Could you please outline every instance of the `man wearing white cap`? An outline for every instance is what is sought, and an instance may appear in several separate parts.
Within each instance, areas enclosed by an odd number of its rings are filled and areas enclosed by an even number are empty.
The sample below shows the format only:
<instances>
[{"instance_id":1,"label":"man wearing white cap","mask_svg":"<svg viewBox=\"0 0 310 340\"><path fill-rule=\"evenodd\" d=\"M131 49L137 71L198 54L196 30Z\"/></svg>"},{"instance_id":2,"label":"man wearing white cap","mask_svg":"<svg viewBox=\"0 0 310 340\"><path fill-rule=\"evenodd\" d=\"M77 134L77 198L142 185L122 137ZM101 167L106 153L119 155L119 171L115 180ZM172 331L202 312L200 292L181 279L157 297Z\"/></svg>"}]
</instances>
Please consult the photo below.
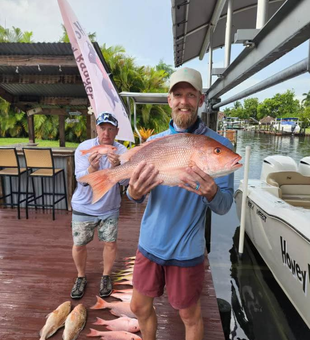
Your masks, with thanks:
<instances>
[{"instance_id":1,"label":"man wearing white cap","mask_svg":"<svg viewBox=\"0 0 310 340\"><path fill-rule=\"evenodd\" d=\"M72 255L77 271L77 277L71 292L71 298L75 299L79 299L83 296L87 282L86 277L87 244L93 240L95 229L97 229L99 240L103 242L103 273L100 281L99 296L104 297L109 296L112 292L112 282L110 276L116 255L117 247L117 238L119 211L121 199L120 194L120 185L128 185L128 180L117 184L111 188L107 194L94 204L92 204L92 188L77 181L77 187L73 195L71 204L73 209L72 216L72 230L73 242ZM81 177L87 174L108 168L114 167L120 165L119 155L127 151L126 147L114 140L118 132L118 122L114 115L108 112L104 112L97 117L96 124L97 137L83 142L77 148L75 154L75 174L77 180ZM115 150L103 155L99 150L100 145L106 145ZM90 152L85 154L80 151L89 150Z\"/></svg>"},{"instance_id":2,"label":"man wearing white cap","mask_svg":"<svg viewBox=\"0 0 310 340\"><path fill-rule=\"evenodd\" d=\"M146 209L142 221L133 277L133 294L131 302L131 308L138 318L143 340L156 340L157 321L153 303L154 298L162 295L165 287L171 306L177 310L185 326L186 340L202 340L204 330L200 304L200 297L203 289L205 268L204 262L205 254L205 221L206 211L208 207L217 214L224 214L228 212L233 201L233 186L234 178L233 174L214 179L203 172L196 166L188 167L187 174L182 179L183 183L181 187L173 187L163 186L159 180L155 180L158 172L153 165L141 162L131 178L127 192L128 197L137 202L142 202L146 194L150 192ZM198 116L198 108L202 106L204 99L202 92L202 78L199 72L190 68L181 68L171 75L168 99L168 103L171 109L172 119L169 124L169 129L151 138L151 139L173 134L186 132L196 134L205 135L214 139L232 149L232 145L229 140L219 135L204 124ZM196 187L191 186L193 182L197 183Z\"/></svg>"}]
</instances>

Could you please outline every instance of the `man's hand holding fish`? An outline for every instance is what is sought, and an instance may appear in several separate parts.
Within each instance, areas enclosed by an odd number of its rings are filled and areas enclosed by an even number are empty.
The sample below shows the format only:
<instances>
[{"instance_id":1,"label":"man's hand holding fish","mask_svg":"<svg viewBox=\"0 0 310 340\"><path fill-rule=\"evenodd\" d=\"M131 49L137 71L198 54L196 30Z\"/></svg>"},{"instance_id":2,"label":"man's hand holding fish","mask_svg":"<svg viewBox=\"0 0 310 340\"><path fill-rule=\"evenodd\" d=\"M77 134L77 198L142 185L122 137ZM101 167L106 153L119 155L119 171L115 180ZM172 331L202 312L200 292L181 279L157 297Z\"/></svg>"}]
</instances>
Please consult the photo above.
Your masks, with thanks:
<instances>
[{"instance_id":1,"label":"man's hand holding fish","mask_svg":"<svg viewBox=\"0 0 310 340\"><path fill-rule=\"evenodd\" d=\"M138 201L147 194L154 188L158 185L162 184L163 180L156 179L159 173L159 171L155 168L153 164L148 164L143 160L137 167L134 171L129 182L128 193L134 200Z\"/></svg>"},{"instance_id":2,"label":"man's hand holding fish","mask_svg":"<svg viewBox=\"0 0 310 340\"><path fill-rule=\"evenodd\" d=\"M182 182L179 186L180 187L204 197L206 197L209 202L211 202L215 196L218 190L218 186L217 185L211 176L203 172L200 168L196 166L186 168L186 174L180 178Z\"/></svg>"}]
</instances>

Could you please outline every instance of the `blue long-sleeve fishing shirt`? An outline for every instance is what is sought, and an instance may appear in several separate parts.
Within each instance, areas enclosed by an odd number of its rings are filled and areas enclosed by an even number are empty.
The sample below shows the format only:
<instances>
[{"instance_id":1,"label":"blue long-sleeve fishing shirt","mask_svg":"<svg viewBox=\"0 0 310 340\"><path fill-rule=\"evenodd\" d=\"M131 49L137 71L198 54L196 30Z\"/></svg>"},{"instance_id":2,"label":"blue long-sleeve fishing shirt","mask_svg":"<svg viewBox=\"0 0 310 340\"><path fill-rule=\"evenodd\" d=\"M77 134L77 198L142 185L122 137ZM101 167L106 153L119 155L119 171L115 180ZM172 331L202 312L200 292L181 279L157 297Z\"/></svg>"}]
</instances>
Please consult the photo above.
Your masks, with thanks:
<instances>
[{"instance_id":1,"label":"blue long-sleeve fishing shirt","mask_svg":"<svg viewBox=\"0 0 310 340\"><path fill-rule=\"evenodd\" d=\"M138 247L140 251L144 256L157 263L163 265L193 266L202 262L204 258L205 248L205 229L206 209L209 207L214 212L221 215L228 212L233 202L233 191L234 175L232 174L214 179L219 188L211 203L206 198L178 187L170 187L162 185L158 186L152 190L149 196L147 205L142 220ZM185 132L204 135L213 138L232 150L232 145L230 141L210 129L199 119L190 130ZM151 137L152 139L172 134L177 133L171 120L168 130ZM131 199L130 195L127 193L128 197ZM142 198L139 202L143 202Z\"/></svg>"}]
</instances>

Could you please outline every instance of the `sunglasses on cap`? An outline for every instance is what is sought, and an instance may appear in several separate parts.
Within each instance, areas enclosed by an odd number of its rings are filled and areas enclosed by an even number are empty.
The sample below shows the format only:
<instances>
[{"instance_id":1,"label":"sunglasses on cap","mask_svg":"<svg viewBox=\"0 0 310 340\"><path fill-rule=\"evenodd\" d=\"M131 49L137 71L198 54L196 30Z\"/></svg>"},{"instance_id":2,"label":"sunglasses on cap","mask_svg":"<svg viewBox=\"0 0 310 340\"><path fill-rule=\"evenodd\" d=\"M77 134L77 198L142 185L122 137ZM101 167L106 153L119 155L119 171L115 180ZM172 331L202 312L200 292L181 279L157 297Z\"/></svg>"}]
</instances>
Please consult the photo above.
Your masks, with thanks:
<instances>
[{"instance_id":1,"label":"sunglasses on cap","mask_svg":"<svg viewBox=\"0 0 310 340\"><path fill-rule=\"evenodd\" d=\"M105 112L107 113L103 113L100 115L99 116L96 121L96 125L99 125L103 123L109 123L115 126L116 127L118 127L118 121L111 113Z\"/></svg>"}]
</instances>

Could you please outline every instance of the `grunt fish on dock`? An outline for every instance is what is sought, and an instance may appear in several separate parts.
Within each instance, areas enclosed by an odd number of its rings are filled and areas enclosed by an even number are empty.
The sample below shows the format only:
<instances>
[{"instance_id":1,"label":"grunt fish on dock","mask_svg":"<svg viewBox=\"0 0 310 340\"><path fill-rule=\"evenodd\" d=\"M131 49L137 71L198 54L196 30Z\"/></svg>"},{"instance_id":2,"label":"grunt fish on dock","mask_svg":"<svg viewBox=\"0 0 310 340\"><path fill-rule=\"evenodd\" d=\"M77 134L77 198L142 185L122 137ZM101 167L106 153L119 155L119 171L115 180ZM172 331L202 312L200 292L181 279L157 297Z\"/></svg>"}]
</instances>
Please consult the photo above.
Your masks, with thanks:
<instances>
[{"instance_id":1,"label":"grunt fish on dock","mask_svg":"<svg viewBox=\"0 0 310 340\"><path fill-rule=\"evenodd\" d=\"M65 322L66 319L70 312L71 308L71 303L70 301L66 301L60 305L52 312L47 316L47 319L45 324L39 333L40 335L40 340L44 340L49 338L50 337L60 328L64 326Z\"/></svg>"},{"instance_id":2,"label":"grunt fish on dock","mask_svg":"<svg viewBox=\"0 0 310 340\"><path fill-rule=\"evenodd\" d=\"M87 318L87 313L86 309L82 304L78 304L72 311L68 316L65 322L65 328L63 334L63 340L76 340L79 335L79 334L85 326Z\"/></svg>"}]
</instances>

